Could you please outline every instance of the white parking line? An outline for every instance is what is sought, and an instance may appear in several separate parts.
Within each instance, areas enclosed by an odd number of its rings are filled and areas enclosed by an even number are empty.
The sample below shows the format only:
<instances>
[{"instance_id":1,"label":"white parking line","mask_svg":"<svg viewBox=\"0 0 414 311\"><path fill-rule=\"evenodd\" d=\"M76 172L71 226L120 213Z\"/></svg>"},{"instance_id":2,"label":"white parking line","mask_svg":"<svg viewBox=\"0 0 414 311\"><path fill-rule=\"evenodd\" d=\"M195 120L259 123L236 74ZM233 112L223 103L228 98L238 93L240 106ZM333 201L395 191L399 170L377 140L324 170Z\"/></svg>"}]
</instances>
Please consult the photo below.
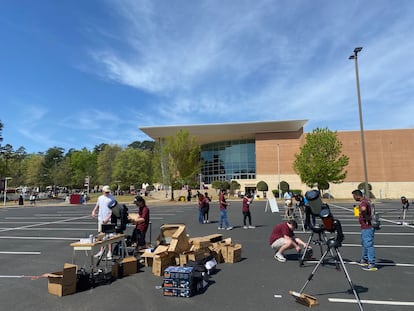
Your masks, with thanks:
<instances>
[{"instance_id":1,"label":"white parking line","mask_svg":"<svg viewBox=\"0 0 414 311\"><path fill-rule=\"evenodd\" d=\"M388 305L399 306L414 306L414 302L394 301L373 300L361 300L361 303L366 304ZM333 298L329 298L327 299L331 302L351 303L357 303L356 299L343 299Z\"/></svg>"},{"instance_id":2,"label":"white parking line","mask_svg":"<svg viewBox=\"0 0 414 311\"><path fill-rule=\"evenodd\" d=\"M9 254L16 255L14 254L21 255L39 255L42 253L40 252L13 252L7 251L9 252L4 251L0 251L0 254Z\"/></svg>"}]
</instances>

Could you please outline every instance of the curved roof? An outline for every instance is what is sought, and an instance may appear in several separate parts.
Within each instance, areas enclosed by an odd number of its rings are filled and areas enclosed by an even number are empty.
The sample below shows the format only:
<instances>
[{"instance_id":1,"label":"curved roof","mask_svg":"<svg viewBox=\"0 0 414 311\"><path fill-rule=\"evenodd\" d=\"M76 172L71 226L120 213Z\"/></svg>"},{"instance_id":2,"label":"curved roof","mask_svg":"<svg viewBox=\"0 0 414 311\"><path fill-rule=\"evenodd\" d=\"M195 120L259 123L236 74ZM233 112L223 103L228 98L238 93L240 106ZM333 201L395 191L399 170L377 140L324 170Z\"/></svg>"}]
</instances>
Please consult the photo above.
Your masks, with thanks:
<instances>
[{"instance_id":1,"label":"curved roof","mask_svg":"<svg viewBox=\"0 0 414 311\"><path fill-rule=\"evenodd\" d=\"M286 121L270 121L256 122L234 123L211 124L195 125L178 125L158 126L140 127L140 130L153 139L156 140L170 136L174 136L180 129L188 131L191 136L195 136L200 144L204 144L226 140L249 139L254 139L256 134L261 133L290 132L300 131L308 120L288 120Z\"/></svg>"}]
</instances>

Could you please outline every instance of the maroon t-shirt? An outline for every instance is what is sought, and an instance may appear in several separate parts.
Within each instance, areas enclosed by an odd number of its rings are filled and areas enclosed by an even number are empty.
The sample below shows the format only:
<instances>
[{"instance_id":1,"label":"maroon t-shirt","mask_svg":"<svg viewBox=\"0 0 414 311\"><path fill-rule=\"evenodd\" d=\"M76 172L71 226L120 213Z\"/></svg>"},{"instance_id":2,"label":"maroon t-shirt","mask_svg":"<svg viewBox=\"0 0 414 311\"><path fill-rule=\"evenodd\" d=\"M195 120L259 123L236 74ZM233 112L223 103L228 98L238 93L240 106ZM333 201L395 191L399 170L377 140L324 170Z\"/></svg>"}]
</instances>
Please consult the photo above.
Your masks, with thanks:
<instances>
[{"instance_id":1,"label":"maroon t-shirt","mask_svg":"<svg viewBox=\"0 0 414 311\"><path fill-rule=\"evenodd\" d=\"M290 237L292 238L294 237L294 233L293 230L290 229L287 223L288 222L283 222L283 223L276 225L273 230L270 236L269 240L269 244L272 245L274 241L275 241L280 238L285 236L285 235Z\"/></svg>"},{"instance_id":2,"label":"maroon t-shirt","mask_svg":"<svg viewBox=\"0 0 414 311\"><path fill-rule=\"evenodd\" d=\"M242 206L242 212L249 212L249 207L250 203L249 199L245 196L243 199Z\"/></svg>"},{"instance_id":3,"label":"maroon t-shirt","mask_svg":"<svg viewBox=\"0 0 414 311\"><path fill-rule=\"evenodd\" d=\"M359 222L361 226L361 229L367 229L372 228L371 223L371 207L369 201L365 198L364 198L360 201L359 206L362 207L360 206L366 207L366 209L365 218L362 212L360 210L359 217Z\"/></svg>"},{"instance_id":4,"label":"maroon t-shirt","mask_svg":"<svg viewBox=\"0 0 414 311\"><path fill-rule=\"evenodd\" d=\"M138 209L138 213L142 219L143 217L145 221L142 223L137 224L136 227L139 230L144 233L146 233L147 230L149 225L149 221L150 215L149 208L146 206L143 207Z\"/></svg>"}]
</instances>

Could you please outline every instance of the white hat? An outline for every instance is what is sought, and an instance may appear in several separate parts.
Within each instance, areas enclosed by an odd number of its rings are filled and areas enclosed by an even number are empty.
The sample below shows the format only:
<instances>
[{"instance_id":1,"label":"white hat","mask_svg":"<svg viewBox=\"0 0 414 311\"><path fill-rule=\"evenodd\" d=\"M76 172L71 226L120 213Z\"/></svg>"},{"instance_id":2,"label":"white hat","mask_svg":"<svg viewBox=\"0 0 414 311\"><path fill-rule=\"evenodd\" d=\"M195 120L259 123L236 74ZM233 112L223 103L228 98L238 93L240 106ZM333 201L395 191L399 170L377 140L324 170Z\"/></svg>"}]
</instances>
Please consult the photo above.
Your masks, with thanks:
<instances>
[{"instance_id":1,"label":"white hat","mask_svg":"<svg viewBox=\"0 0 414 311\"><path fill-rule=\"evenodd\" d=\"M111 192L111 190L109 186L107 185L105 185L104 187L103 185L102 192L107 193Z\"/></svg>"}]
</instances>

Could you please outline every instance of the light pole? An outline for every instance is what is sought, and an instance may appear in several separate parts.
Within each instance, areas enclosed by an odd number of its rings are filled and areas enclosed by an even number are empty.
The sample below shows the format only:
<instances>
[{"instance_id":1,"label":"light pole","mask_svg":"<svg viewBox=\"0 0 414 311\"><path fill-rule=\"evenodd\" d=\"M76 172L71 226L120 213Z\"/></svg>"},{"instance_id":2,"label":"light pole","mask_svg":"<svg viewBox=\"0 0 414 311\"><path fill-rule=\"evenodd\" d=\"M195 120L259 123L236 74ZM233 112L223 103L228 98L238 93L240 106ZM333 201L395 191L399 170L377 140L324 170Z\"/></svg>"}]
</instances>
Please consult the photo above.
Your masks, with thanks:
<instances>
[{"instance_id":1,"label":"light pole","mask_svg":"<svg viewBox=\"0 0 414 311\"><path fill-rule=\"evenodd\" d=\"M199 173L199 187L200 191L203 190L202 183L202 175L203 174Z\"/></svg>"},{"instance_id":2,"label":"light pole","mask_svg":"<svg viewBox=\"0 0 414 311\"><path fill-rule=\"evenodd\" d=\"M279 144L277 144L277 158L278 174L278 193L279 199L281 199L281 195L280 180L280 151Z\"/></svg>"},{"instance_id":3,"label":"light pole","mask_svg":"<svg viewBox=\"0 0 414 311\"><path fill-rule=\"evenodd\" d=\"M7 191L7 181L11 179L11 177L5 177L4 192L4 206L6 205Z\"/></svg>"},{"instance_id":4,"label":"light pole","mask_svg":"<svg viewBox=\"0 0 414 311\"><path fill-rule=\"evenodd\" d=\"M367 170L366 156L365 143L364 134L363 123L362 110L359 78L357 56L360 51L361 53L362 47L356 47L354 50L354 54L350 56L349 55L349 59L354 60L355 64L356 79L357 95L358 101L359 115L360 125L361 137L362 153L363 157L364 179L365 177L364 184L364 196L365 196L369 199L368 175Z\"/></svg>"}]
</instances>

